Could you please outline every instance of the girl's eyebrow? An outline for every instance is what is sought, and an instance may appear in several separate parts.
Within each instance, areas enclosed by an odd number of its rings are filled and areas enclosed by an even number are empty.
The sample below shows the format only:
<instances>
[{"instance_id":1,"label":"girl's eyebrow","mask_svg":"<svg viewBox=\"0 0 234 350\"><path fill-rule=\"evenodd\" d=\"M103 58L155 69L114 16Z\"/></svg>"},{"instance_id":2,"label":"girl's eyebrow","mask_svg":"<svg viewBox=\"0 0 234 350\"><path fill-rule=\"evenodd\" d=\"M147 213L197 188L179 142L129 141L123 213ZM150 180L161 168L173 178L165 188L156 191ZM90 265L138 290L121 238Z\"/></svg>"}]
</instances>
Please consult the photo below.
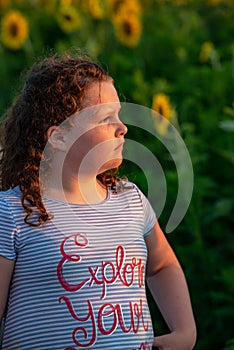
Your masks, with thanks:
<instances>
[{"instance_id":1,"label":"girl's eyebrow","mask_svg":"<svg viewBox=\"0 0 234 350\"><path fill-rule=\"evenodd\" d=\"M115 102L111 103L107 103L99 106L102 107L100 108L105 107L105 111L108 112L117 112L119 113L122 107L121 104L117 103L118 102Z\"/></svg>"},{"instance_id":2,"label":"girl's eyebrow","mask_svg":"<svg viewBox=\"0 0 234 350\"><path fill-rule=\"evenodd\" d=\"M120 103L118 102L109 102L107 103L103 103L95 105L90 106L83 109L75 113L71 116L70 117L69 119L72 118L71 120L83 120L79 118L83 118L84 116L89 119L98 118L100 115L100 118L103 114L103 113L107 114L112 113L119 113L122 107Z\"/></svg>"}]
</instances>

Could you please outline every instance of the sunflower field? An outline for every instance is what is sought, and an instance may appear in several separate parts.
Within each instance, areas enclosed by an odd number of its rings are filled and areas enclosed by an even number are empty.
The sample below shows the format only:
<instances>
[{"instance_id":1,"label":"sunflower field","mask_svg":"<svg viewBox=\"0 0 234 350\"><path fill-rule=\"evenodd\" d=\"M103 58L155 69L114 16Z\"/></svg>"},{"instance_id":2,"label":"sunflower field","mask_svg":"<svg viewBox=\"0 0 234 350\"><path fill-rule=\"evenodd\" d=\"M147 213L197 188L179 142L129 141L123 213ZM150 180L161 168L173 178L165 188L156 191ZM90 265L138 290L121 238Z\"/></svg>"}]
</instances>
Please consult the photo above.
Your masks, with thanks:
<instances>
[{"instance_id":1,"label":"sunflower field","mask_svg":"<svg viewBox=\"0 0 234 350\"><path fill-rule=\"evenodd\" d=\"M109 70L122 100L151 108L160 113L176 127L184 141L191 157L194 175L194 184L192 200L184 218L178 227L167 236L183 267L189 286L198 332L196 350L234 350L234 305L233 301L234 285L233 195L234 161L233 139L234 135L234 0L27 0L0 0L0 112L2 116L22 86L21 74L39 58L54 52L62 53L70 49L79 47ZM129 131L129 137L136 138L150 148L163 166L167 183L167 202L160 218L161 227L165 226L175 201L177 193L177 172L165 149L148 135L134 129ZM124 174L146 192L144 174L127 160L123 165ZM156 335L169 331L148 292L151 311ZM166 128L162 127L161 133L166 133Z\"/></svg>"}]
</instances>

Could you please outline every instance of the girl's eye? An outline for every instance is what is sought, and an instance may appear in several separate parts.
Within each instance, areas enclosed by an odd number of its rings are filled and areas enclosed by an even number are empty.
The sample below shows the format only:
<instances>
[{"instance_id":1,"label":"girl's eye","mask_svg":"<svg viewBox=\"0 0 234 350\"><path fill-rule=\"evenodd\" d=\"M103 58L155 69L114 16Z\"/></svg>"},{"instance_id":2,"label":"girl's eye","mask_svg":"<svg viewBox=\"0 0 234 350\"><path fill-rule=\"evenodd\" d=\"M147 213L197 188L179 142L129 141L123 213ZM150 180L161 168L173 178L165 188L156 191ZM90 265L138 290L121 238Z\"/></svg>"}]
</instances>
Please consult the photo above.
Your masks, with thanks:
<instances>
[{"instance_id":1,"label":"girl's eye","mask_svg":"<svg viewBox=\"0 0 234 350\"><path fill-rule=\"evenodd\" d=\"M107 117L102 120L101 119L101 123L105 123L103 124L108 123L110 122L112 117L110 116Z\"/></svg>"}]
</instances>

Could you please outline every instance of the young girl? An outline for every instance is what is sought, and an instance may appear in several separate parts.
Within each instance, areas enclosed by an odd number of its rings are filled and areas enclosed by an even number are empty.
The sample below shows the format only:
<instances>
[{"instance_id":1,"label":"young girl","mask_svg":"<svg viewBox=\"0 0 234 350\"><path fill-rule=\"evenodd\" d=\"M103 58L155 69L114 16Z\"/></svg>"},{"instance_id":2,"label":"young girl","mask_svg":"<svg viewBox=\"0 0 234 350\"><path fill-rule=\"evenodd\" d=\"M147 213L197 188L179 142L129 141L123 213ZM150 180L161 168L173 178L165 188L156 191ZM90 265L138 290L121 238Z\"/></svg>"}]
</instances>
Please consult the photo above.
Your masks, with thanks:
<instances>
[{"instance_id":1,"label":"young girl","mask_svg":"<svg viewBox=\"0 0 234 350\"><path fill-rule=\"evenodd\" d=\"M111 78L100 66L86 58L66 55L61 57L55 55L34 66L28 74L23 90L7 113L1 132L1 148L0 239L0 317L4 325L2 350L45 350L106 349L131 350L150 349L154 346L162 350L190 350L194 347L196 330L186 282L180 265L160 228L151 205L136 185L122 181L115 174L122 160L122 149L127 128L119 119L120 102ZM149 310L146 299L145 280L171 331L168 335L154 337Z\"/></svg>"}]
</instances>

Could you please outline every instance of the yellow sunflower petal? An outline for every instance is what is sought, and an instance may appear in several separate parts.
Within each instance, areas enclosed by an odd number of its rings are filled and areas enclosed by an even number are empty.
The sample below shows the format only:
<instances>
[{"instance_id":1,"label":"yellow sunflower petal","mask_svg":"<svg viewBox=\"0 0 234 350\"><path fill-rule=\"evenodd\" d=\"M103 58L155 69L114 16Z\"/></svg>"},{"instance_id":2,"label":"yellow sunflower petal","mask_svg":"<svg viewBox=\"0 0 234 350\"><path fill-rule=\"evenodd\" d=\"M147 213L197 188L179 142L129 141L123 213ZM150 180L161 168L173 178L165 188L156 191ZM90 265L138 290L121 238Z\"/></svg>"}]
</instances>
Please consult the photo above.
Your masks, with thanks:
<instances>
[{"instance_id":1,"label":"yellow sunflower petal","mask_svg":"<svg viewBox=\"0 0 234 350\"><path fill-rule=\"evenodd\" d=\"M105 11L105 5L103 0L88 0L89 10L93 18L98 19L102 19L104 17Z\"/></svg>"},{"instance_id":2,"label":"yellow sunflower petal","mask_svg":"<svg viewBox=\"0 0 234 350\"><path fill-rule=\"evenodd\" d=\"M170 120L172 114L172 110L168 96L164 94L155 94L153 97L152 109L154 110L168 120Z\"/></svg>"},{"instance_id":3,"label":"yellow sunflower petal","mask_svg":"<svg viewBox=\"0 0 234 350\"><path fill-rule=\"evenodd\" d=\"M28 22L26 18L21 14L21 12L14 10L13 10L9 12L2 18L1 27L1 35L2 43L7 47L12 50L18 50L22 48L24 44L28 37L29 32L28 27Z\"/></svg>"},{"instance_id":4,"label":"yellow sunflower petal","mask_svg":"<svg viewBox=\"0 0 234 350\"><path fill-rule=\"evenodd\" d=\"M140 4L138 0L106 0L107 4L107 7L111 17L114 16L118 15L119 13L120 12L124 10L126 12L137 15L137 16L141 15L142 11Z\"/></svg>"},{"instance_id":5,"label":"yellow sunflower petal","mask_svg":"<svg viewBox=\"0 0 234 350\"><path fill-rule=\"evenodd\" d=\"M171 106L169 99L167 95L160 93L162 94L156 94L153 96L152 109L158 113L157 115L153 114L154 123L155 129L160 135L164 136L167 134L168 128L170 124L171 119L173 118L174 112Z\"/></svg>"}]
</instances>

